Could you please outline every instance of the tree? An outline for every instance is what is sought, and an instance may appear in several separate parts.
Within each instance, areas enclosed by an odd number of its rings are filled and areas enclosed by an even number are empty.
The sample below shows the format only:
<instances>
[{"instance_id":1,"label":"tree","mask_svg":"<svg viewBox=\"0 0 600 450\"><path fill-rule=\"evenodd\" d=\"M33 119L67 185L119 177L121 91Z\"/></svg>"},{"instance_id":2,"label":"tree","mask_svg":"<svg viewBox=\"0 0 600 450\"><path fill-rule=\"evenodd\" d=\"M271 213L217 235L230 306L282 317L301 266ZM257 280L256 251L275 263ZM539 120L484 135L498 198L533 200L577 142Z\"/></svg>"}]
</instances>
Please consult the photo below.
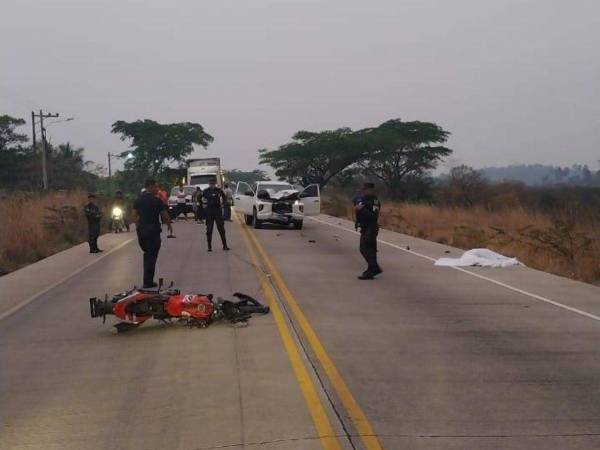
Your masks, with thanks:
<instances>
[{"instance_id":1,"label":"tree","mask_svg":"<svg viewBox=\"0 0 600 450\"><path fill-rule=\"evenodd\" d=\"M156 176L171 164L176 162L181 165L185 162L185 157L192 153L194 144L207 148L210 143L214 140L212 136L205 132L201 124L187 122L168 124L161 124L152 120L146 119L133 122L118 121L112 124L111 133L122 135L119 139L123 141L131 139L131 150L123 152L118 156L122 158L127 158L125 162L125 168L145 171L152 176Z\"/></svg>"},{"instance_id":2,"label":"tree","mask_svg":"<svg viewBox=\"0 0 600 450\"><path fill-rule=\"evenodd\" d=\"M322 188L334 177L339 174L345 169L360 159L360 148L354 134L350 128L340 128L335 130L328 130L319 132L299 131L292 137L293 141L283 145L274 150L263 149L259 150L259 163L267 164L275 169L275 174L281 179L294 183L299 183L305 186L316 182Z\"/></svg>"},{"instance_id":3,"label":"tree","mask_svg":"<svg viewBox=\"0 0 600 450\"><path fill-rule=\"evenodd\" d=\"M48 161L49 179L50 186L54 189L68 189L76 187L87 189L92 189L96 182L98 176L86 170L89 162L84 160L84 147L75 148L68 142L55 147L50 146L50 152Z\"/></svg>"},{"instance_id":4,"label":"tree","mask_svg":"<svg viewBox=\"0 0 600 450\"><path fill-rule=\"evenodd\" d=\"M474 205L478 199L480 199L484 193L487 184L480 171L476 170L469 166L465 165L461 165L451 169L448 178L447 185L443 191L446 201L452 205L465 206L469 207Z\"/></svg>"},{"instance_id":5,"label":"tree","mask_svg":"<svg viewBox=\"0 0 600 450\"><path fill-rule=\"evenodd\" d=\"M252 171L244 171L236 169L232 169L232 170L228 172L228 179L233 183L241 182L245 182L251 185L252 184L258 181L264 181L268 179L266 173L262 170L256 169Z\"/></svg>"},{"instance_id":6,"label":"tree","mask_svg":"<svg viewBox=\"0 0 600 450\"><path fill-rule=\"evenodd\" d=\"M26 123L24 119L16 118L6 115L0 115L0 151L4 151L8 150L19 151L23 150L21 144L25 144L28 140L27 135L15 132L15 128L23 125Z\"/></svg>"},{"instance_id":7,"label":"tree","mask_svg":"<svg viewBox=\"0 0 600 450\"><path fill-rule=\"evenodd\" d=\"M358 164L381 181L392 195L402 190L401 184L407 177L418 178L423 176L436 167L441 160L452 153L451 149L438 145L432 145L446 142L450 134L434 123L416 121L404 122L399 119L392 119L374 128L368 128L356 132L365 148L363 159Z\"/></svg>"},{"instance_id":8,"label":"tree","mask_svg":"<svg viewBox=\"0 0 600 450\"><path fill-rule=\"evenodd\" d=\"M23 119L13 117L6 115L0 115L0 188L8 188L12 189L21 188L29 188L37 186L38 182L41 178L31 176L34 155L31 147L25 145L28 140L27 135L16 132L16 128L22 126L26 123Z\"/></svg>"}]
</instances>

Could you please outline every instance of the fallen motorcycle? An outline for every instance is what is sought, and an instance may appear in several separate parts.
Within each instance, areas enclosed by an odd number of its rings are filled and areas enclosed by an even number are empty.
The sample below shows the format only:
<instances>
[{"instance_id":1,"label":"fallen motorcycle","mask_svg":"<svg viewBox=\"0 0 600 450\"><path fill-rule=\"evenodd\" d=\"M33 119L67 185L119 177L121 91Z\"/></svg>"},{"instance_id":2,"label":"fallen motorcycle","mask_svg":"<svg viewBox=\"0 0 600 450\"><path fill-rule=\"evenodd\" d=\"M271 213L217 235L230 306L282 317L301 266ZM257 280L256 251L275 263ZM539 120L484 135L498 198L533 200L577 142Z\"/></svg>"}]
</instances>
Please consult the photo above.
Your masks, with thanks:
<instances>
[{"instance_id":1,"label":"fallen motorcycle","mask_svg":"<svg viewBox=\"0 0 600 450\"><path fill-rule=\"evenodd\" d=\"M234 301L218 298L214 298L212 294L181 294L180 290L173 287L173 283L167 288L162 290L162 280L157 289L143 289L135 288L126 292L115 295L110 299L106 295L103 301L95 297L89 299L90 313L92 318L102 317L104 324L107 315L115 315L120 321L114 325L118 333L135 329L151 318L155 319L164 323L183 322L192 327L204 328L217 321L225 321L232 324L245 325L252 314L265 314L269 313L269 307L263 305L255 299L245 294L239 293L232 294L238 300Z\"/></svg>"}]
</instances>

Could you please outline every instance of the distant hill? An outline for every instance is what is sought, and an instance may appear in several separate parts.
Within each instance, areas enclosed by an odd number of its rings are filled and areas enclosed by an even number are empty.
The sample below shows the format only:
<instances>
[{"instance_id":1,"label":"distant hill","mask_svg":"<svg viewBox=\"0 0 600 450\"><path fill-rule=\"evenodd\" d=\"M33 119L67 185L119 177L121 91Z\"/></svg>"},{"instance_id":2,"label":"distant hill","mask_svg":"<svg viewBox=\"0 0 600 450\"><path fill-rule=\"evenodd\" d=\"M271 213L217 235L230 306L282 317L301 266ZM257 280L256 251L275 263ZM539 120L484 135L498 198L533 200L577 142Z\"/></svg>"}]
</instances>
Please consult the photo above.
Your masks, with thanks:
<instances>
[{"instance_id":1,"label":"distant hill","mask_svg":"<svg viewBox=\"0 0 600 450\"><path fill-rule=\"evenodd\" d=\"M551 184L575 184L584 185L597 184L599 177L598 173L590 171L589 166L573 165L571 168L538 164L533 165L513 165L505 167L487 167L480 170L484 177L492 182L513 181L518 181L533 186L537 186Z\"/></svg>"},{"instance_id":2,"label":"distant hill","mask_svg":"<svg viewBox=\"0 0 600 450\"><path fill-rule=\"evenodd\" d=\"M480 169L480 171L486 179L493 182L512 181L519 181L529 185L539 185L544 184L547 179L558 167L539 164L533 165L513 165L505 167L488 167Z\"/></svg>"}]
</instances>

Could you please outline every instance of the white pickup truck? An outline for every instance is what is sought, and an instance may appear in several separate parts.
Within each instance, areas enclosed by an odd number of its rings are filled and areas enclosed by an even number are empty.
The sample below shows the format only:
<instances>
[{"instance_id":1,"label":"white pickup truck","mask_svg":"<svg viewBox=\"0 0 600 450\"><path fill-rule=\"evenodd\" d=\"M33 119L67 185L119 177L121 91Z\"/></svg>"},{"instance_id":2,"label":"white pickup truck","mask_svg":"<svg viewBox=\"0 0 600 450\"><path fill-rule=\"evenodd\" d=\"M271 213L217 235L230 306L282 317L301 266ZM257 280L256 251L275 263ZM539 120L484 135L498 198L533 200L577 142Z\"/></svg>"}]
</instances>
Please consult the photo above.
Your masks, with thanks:
<instances>
[{"instance_id":1,"label":"white pickup truck","mask_svg":"<svg viewBox=\"0 0 600 450\"><path fill-rule=\"evenodd\" d=\"M314 184L304 188L283 182L273 181L260 181L251 186L244 182L238 182L234 196L234 202L236 210L244 215L246 225L252 225L256 228L261 228L263 223L272 223L286 225L292 224L295 229L302 229L304 216L312 216L320 214L320 207L321 203L319 186Z\"/></svg>"}]
</instances>

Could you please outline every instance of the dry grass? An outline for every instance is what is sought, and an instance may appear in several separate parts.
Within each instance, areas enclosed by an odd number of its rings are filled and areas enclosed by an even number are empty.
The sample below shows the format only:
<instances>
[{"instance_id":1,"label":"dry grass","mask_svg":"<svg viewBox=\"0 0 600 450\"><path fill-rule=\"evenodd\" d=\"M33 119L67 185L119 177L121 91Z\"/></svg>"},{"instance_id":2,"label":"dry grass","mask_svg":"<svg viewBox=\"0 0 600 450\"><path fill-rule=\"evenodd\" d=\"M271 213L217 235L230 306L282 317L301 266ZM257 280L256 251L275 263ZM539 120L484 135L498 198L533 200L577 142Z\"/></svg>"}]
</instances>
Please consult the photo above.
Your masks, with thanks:
<instances>
[{"instance_id":1,"label":"dry grass","mask_svg":"<svg viewBox=\"0 0 600 450\"><path fill-rule=\"evenodd\" d=\"M593 220L569 217L567 213L556 216L545 215L518 206L495 212L491 212L479 207L468 208L455 208L406 203L383 203L380 222L383 227L420 238L465 249L486 247L510 257L516 257L530 267L591 283L598 283L600 279L600 238L597 227ZM352 218L352 208L347 199L339 195L332 195L323 200L324 212L341 217Z\"/></svg>"},{"instance_id":2,"label":"dry grass","mask_svg":"<svg viewBox=\"0 0 600 450\"><path fill-rule=\"evenodd\" d=\"M0 193L0 275L4 274L56 253L86 240L86 224L82 209L87 200L85 193L75 191L73 192L51 192L47 194L12 192Z\"/></svg>"}]
</instances>

